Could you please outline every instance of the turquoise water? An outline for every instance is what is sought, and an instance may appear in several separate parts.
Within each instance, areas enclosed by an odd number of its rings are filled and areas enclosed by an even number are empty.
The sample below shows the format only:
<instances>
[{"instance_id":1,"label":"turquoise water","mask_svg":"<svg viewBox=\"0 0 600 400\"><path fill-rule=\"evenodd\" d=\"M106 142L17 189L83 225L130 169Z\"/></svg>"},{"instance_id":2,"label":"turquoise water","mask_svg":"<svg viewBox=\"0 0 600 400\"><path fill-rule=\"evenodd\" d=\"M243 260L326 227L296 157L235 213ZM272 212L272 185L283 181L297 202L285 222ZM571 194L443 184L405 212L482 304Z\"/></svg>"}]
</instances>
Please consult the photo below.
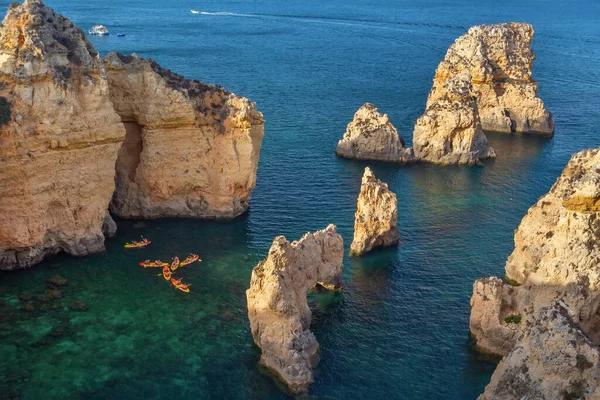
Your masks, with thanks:
<instances>
[{"instance_id":1,"label":"turquoise water","mask_svg":"<svg viewBox=\"0 0 600 400\"><path fill-rule=\"evenodd\" d=\"M267 121L256 187L248 214L230 223L191 221L118 221L119 235L107 242L107 253L80 259L59 255L30 270L0 274L0 397L19 394L24 399L156 399L174 396L184 399L282 399L287 394L257 367L260 352L253 345L245 312L245 293L252 268L265 256L273 238L282 233L292 240L334 222L350 247L356 198L366 164L399 195L400 247L376 252L359 259L345 258L344 294L310 296L313 313L312 328L320 344L322 358L308 397L316 399L374 398L441 399L474 399L487 383L496 364L472 351L468 333L469 299L474 279L503 273L504 262L512 249L512 233L529 206L550 187L573 152L600 145L600 109L597 98L600 75L600 5L594 0L474 2L462 0L344 2L340 0L286 3L275 1L182 1L134 0L125 2L48 0L48 4L86 30L98 22L128 36L91 39L99 51L135 52L186 76L220 84L257 102ZM334 149L357 108L368 100L388 114L409 144L414 121L423 111L434 71L449 45L471 25L510 21L528 21L536 26L534 77L540 81L540 94L556 118L556 136L551 139L491 134L487 135L499 158L479 167L396 166L336 159ZM137 267L139 260L188 255L197 251L204 260L178 272L191 285L191 294L178 293L157 275L157 270ZM33 300L34 312L21 311L20 294L44 295L48 278L57 274L69 279L62 298L48 302ZM148 249L127 251L121 245L143 234L154 242ZM77 299L86 302L88 311L71 311L68 306ZM189 9L233 14L191 15Z\"/></svg>"}]
</instances>

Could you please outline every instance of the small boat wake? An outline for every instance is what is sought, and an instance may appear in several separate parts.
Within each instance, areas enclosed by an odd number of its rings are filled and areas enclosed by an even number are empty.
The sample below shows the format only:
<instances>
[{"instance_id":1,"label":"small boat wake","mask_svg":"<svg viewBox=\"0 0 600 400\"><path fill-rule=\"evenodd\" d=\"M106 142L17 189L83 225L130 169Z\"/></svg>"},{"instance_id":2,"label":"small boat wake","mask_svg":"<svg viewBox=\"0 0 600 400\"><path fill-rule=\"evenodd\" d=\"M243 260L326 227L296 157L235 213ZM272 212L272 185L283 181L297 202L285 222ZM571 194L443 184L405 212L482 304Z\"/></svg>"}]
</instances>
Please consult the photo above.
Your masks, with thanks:
<instances>
[{"instance_id":1,"label":"small boat wake","mask_svg":"<svg viewBox=\"0 0 600 400\"><path fill-rule=\"evenodd\" d=\"M253 16L255 15L247 14L241 14L230 12L211 12L201 11L200 14L203 15L223 16Z\"/></svg>"}]
</instances>

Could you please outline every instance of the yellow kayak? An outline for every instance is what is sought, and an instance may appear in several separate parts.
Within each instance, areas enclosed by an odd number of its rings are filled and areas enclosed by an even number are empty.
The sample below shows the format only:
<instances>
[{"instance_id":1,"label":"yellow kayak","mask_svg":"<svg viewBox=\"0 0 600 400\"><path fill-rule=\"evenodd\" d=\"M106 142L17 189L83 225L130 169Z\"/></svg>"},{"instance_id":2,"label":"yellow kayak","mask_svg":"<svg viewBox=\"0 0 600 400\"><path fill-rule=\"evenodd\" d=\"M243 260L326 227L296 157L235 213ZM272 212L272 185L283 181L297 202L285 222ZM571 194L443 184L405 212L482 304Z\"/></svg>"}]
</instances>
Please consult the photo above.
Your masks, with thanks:
<instances>
[{"instance_id":1,"label":"yellow kayak","mask_svg":"<svg viewBox=\"0 0 600 400\"><path fill-rule=\"evenodd\" d=\"M179 266L186 266L196 261L200 262L203 260L200 260L198 255L194 254L189 255L184 261L181 262Z\"/></svg>"}]
</instances>

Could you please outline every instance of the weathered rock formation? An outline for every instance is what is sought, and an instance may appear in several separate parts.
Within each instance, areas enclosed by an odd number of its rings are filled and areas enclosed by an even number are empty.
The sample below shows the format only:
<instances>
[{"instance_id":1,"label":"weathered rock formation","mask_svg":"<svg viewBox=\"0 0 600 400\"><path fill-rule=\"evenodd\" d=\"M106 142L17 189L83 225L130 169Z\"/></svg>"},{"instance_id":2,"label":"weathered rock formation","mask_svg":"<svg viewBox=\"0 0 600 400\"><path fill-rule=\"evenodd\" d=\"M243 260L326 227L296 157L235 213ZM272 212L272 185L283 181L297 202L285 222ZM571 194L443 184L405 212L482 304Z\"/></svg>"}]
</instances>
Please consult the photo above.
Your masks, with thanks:
<instances>
[{"instance_id":1,"label":"weathered rock formation","mask_svg":"<svg viewBox=\"0 0 600 400\"><path fill-rule=\"evenodd\" d=\"M111 53L104 60L108 75L111 99L127 130L127 136L119 155L117 166L116 189L110 210L123 218L185 217L231 219L247 210L251 192L255 185L264 124L263 116L248 99L237 96L219 87L184 78L162 68L151 60Z\"/></svg>"},{"instance_id":2,"label":"weathered rock formation","mask_svg":"<svg viewBox=\"0 0 600 400\"><path fill-rule=\"evenodd\" d=\"M527 324L518 343L506 357L500 362L483 394L478 399L483 400L542 399L549 400L578 399L600 399L600 355L598 349L579 328L569 314L571 310L559 301L550 306L542 308Z\"/></svg>"},{"instance_id":3,"label":"weathered rock formation","mask_svg":"<svg viewBox=\"0 0 600 400\"><path fill-rule=\"evenodd\" d=\"M335 152L341 157L365 160L373 160L389 162L408 163L416 161L413 150L405 147L404 141L388 118L387 114L381 114L373 104L365 103L356 113L352 122L348 124L347 129L342 140L339 141Z\"/></svg>"},{"instance_id":4,"label":"weathered rock formation","mask_svg":"<svg viewBox=\"0 0 600 400\"><path fill-rule=\"evenodd\" d=\"M357 210L355 216L354 237L350 250L352 255L360 255L370 251L375 248L393 246L399 242L398 220L397 211L397 196L391 191L390 191L387 184L377 179L371 169L367 166L362 179L361 189L357 203Z\"/></svg>"},{"instance_id":5,"label":"weathered rock formation","mask_svg":"<svg viewBox=\"0 0 600 400\"><path fill-rule=\"evenodd\" d=\"M306 234L299 241L289 242L282 236L275 238L266 259L260 262L252 271L250 287L247 291L248 312L253 339L262 350L261 363L277 374L294 393L305 391L313 381L313 367L318 361L318 344L314 336L310 331L311 312L307 303L307 294L316 284L331 289L341 287L342 281L343 239L336 231L335 225L329 225L325 230Z\"/></svg>"},{"instance_id":6,"label":"weathered rock formation","mask_svg":"<svg viewBox=\"0 0 600 400\"><path fill-rule=\"evenodd\" d=\"M538 83L532 79L532 68L535 56L531 49L534 31L530 24L522 23L506 23L488 26L483 25L470 28L468 32L457 39L449 49L444 59L438 66L434 80L434 84L428 100L428 108L440 98L438 91L446 92L444 88L447 81L464 72L468 72L472 77L473 90L476 96L482 126L485 131L534 133L541 134L554 134L554 121L551 113L545 109L544 103L538 96Z\"/></svg>"},{"instance_id":7,"label":"weathered rock formation","mask_svg":"<svg viewBox=\"0 0 600 400\"><path fill-rule=\"evenodd\" d=\"M544 195L527 213L515 234L515 247L506 264L507 284L496 278L479 280L475 283L473 296L471 300L472 310L470 323L471 331L477 340L477 347L483 351L505 356L514 346L516 339L524 326L514 321L516 317L524 319L560 298L574 312L573 319L591 339L598 343L600 338L600 149L583 151L574 155L561 175L548 194Z\"/></svg>"},{"instance_id":8,"label":"weathered rock formation","mask_svg":"<svg viewBox=\"0 0 600 400\"><path fill-rule=\"evenodd\" d=\"M11 5L0 29L0 227L0 269L12 269L28 267L42 260L46 255L64 251L77 256L104 250L103 226L111 231L114 223L107 214L107 209L114 190L114 166L125 131L109 100L108 86L102 61L81 30L70 21L47 7L39 0L27 0L21 5Z\"/></svg>"},{"instance_id":9,"label":"weathered rock formation","mask_svg":"<svg viewBox=\"0 0 600 400\"><path fill-rule=\"evenodd\" d=\"M425 113L417 120L414 131L413 140L414 151L417 158L423 161L444 165L459 164L474 164L484 159L495 157L495 152L488 144L487 138L483 133L479 117L477 104L472 89L470 74L465 72L457 75L443 82L441 86L432 90Z\"/></svg>"}]
</instances>

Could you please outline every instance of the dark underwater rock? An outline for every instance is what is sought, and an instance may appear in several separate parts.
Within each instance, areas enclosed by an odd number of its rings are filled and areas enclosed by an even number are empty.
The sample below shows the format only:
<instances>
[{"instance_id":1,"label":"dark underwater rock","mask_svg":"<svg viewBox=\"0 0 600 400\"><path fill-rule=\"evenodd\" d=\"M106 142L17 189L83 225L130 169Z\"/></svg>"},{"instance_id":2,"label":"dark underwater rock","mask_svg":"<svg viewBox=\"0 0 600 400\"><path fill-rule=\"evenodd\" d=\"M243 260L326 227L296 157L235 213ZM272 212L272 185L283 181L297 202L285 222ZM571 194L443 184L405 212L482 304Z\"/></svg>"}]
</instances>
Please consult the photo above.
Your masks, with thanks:
<instances>
[{"instance_id":1,"label":"dark underwater rock","mask_svg":"<svg viewBox=\"0 0 600 400\"><path fill-rule=\"evenodd\" d=\"M47 281L49 286L59 287L66 286L68 285L68 281L65 277L58 275L54 275Z\"/></svg>"},{"instance_id":2,"label":"dark underwater rock","mask_svg":"<svg viewBox=\"0 0 600 400\"><path fill-rule=\"evenodd\" d=\"M71 311L80 312L84 312L88 310L88 305L84 302L80 300L76 300L71 303L68 306Z\"/></svg>"}]
</instances>

